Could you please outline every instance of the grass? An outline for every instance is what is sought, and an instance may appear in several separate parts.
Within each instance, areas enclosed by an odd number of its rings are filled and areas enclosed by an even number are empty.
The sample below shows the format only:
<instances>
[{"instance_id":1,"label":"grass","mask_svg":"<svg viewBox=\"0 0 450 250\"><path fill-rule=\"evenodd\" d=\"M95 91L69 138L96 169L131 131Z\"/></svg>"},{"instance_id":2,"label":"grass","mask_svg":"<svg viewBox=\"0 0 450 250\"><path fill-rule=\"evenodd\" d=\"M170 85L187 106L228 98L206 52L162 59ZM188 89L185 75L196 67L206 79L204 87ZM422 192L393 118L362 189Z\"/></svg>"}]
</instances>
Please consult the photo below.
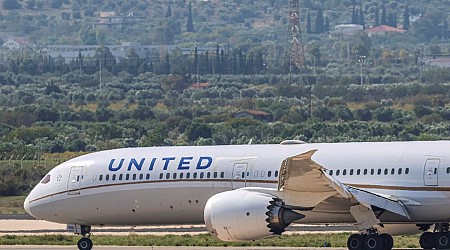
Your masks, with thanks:
<instances>
[{"instance_id":1,"label":"grass","mask_svg":"<svg viewBox=\"0 0 450 250\"><path fill-rule=\"evenodd\" d=\"M172 235L158 236L142 235L116 236L91 236L95 245L141 246L218 246L225 247L232 246L237 247L241 246L290 247L322 247L326 246L331 247L345 247L349 233L338 233L336 234L316 234L298 235L282 236L258 241L242 242L223 242L215 239L208 234L194 235ZM51 235L35 236L21 236L8 235L0 237L0 245L75 245L80 236ZM395 248L418 248L418 235L412 236L398 236L394 237L395 244Z\"/></svg>"},{"instance_id":2,"label":"grass","mask_svg":"<svg viewBox=\"0 0 450 250\"><path fill-rule=\"evenodd\" d=\"M23 207L23 203L26 197L24 196L7 196L5 197L0 197L0 214L24 214L26 213Z\"/></svg>"}]
</instances>

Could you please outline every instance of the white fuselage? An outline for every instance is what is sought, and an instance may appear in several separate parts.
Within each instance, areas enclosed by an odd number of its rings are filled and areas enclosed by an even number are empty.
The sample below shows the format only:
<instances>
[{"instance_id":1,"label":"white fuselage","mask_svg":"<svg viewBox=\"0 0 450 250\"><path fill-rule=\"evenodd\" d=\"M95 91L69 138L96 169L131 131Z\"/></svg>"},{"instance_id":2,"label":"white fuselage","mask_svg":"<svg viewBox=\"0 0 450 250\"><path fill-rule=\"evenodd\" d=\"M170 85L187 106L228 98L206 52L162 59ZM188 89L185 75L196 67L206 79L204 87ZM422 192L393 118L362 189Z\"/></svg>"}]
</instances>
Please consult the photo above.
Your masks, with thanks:
<instances>
[{"instance_id":1,"label":"white fuselage","mask_svg":"<svg viewBox=\"0 0 450 250\"><path fill-rule=\"evenodd\" d=\"M323 144L257 145L187 147L165 147L120 149L98 152L75 158L56 167L48 173L50 179L48 183L40 183L34 188L25 201L25 209L36 218L61 223L85 225L134 225L196 223L203 223L203 210L208 199L215 194L225 191L245 187L260 187L277 189L279 172L282 161L286 158L315 149L318 150L311 159L326 169L328 173L341 182L351 186L388 196L392 196L404 201L411 216L410 220L397 216L387 215L379 218L384 222L399 222L410 223L450 221L450 213L448 209L450 202L450 141L434 142L347 143ZM351 203L344 199L333 197L311 211L307 212L301 222L311 223L355 222L349 211Z\"/></svg>"}]
</instances>

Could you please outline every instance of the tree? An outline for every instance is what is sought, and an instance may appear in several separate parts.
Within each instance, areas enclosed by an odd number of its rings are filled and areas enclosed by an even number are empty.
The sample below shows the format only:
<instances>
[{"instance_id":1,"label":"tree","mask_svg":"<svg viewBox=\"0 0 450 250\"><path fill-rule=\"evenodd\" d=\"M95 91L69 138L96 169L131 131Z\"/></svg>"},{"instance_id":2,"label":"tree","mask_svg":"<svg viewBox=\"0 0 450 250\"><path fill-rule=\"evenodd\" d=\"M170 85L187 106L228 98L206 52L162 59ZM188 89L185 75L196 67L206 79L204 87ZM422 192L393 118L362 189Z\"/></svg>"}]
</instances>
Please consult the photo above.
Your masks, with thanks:
<instances>
[{"instance_id":1,"label":"tree","mask_svg":"<svg viewBox=\"0 0 450 250\"><path fill-rule=\"evenodd\" d=\"M387 25L387 16L386 9L384 4L382 4L381 7L381 25Z\"/></svg>"},{"instance_id":2,"label":"tree","mask_svg":"<svg viewBox=\"0 0 450 250\"><path fill-rule=\"evenodd\" d=\"M374 22L374 26L379 26L380 24L379 9L378 4L377 4L375 9L374 18L375 19Z\"/></svg>"},{"instance_id":3,"label":"tree","mask_svg":"<svg viewBox=\"0 0 450 250\"><path fill-rule=\"evenodd\" d=\"M317 11L315 23L314 30L315 33L319 34L324 32L325 28L324 29L325 25L324 22L323 11L322 9L318 9Z\"/></svg>"},{"instance_id":4,"label":"tree","mask_svg":"<svg viewBox=\"0 0 450 250\"><path fill-rule=\"evenodd\" d=\"M306 26L306 31L309 35L311 32L311 18L309 10L307 13Z\"/></svg>"},{"instance_id":5,"label":"tree","mask_svg":"<svg viewBox=\"0 0 450 250\"><path fill-rule=\"evenodd\" d=\"M357 24L358 22L358 20L356 11L356 7L357 6L353 5L352 12L352 16L351 23L353 24Z\"/></svg>"},{"instance_id":6,"label":"tree","mask_svg":"<svg viewBox=\"0 0 450 250\"><path fill-rule=\"evenodd\" d=\"M19 9L21 8L21 4L16 0L4 0L2 4L2 8L5 10L10 10Z\"/></svg>"},{"instance_id":7,"label":"tree","mask_svg":"<svg viewBox=\"0 0 450 250\"><path fill-rule=\"evenodd\" d=\"M406 5L405 8L403 15L403 28L404 30L408 30L410 27L409 17L410 15L408 5Z\"/></svg>"},{"instance_id":8,"label":"tree","mask_svg":"<svg viewBox=\"0 0 450 250\"><path fill-rule=\"evenodd\" d=\"M365 25L365 21L363 11L361 7L359 10L359 14L358 19L359 17L358 23L363 26L364 29Z\"/></svg>"},{"instance_id":9,"label":"tree","mask_svg":"<svg viewBox=\"0 0 450 250\"><path fill-rule=\"evenodd\" d=\"M165 17L167 18L172 17L172 10L170 5L169 4Z\"/></svg>"},{"instance_id":10,"label":"tree","mask_svg":"<svg viewBox=\"0 0 450 250\"><path fill-rule=\"evenodd\" d=\"M394 13L390 13L388 17L387 25L391 26L392 27L397 27L397 18L395 14Z\"/></svg>"},{"instance_id":11,"label":"tree","mask_svg":"<svg viewBox=\"0 0 450 250\"><path fill-rule=\"evenodd\" d=\"M194 32L194 28L192 14L192 6L191 2L189 3L188 12L187 28L187 32Z\"/></svg>"}]
</instances>

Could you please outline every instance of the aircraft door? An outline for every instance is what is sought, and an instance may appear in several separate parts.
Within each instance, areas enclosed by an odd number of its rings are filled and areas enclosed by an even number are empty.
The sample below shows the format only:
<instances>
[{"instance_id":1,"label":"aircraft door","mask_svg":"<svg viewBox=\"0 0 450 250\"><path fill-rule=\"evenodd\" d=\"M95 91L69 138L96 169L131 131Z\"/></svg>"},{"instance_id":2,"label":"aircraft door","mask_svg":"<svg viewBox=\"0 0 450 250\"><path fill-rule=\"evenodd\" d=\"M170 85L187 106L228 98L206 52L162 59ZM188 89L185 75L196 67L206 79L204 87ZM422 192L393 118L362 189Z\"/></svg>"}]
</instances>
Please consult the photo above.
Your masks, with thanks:
<instances>
[{"instance_id":1,"label":"aircraft door","mask_svg":"<svg viewBox=\"0 0 450 250\"><path fill-rule=\"evenodd\" d=\"M68 187L67 187L69 196L70 195L79 195L80 193L80 187L82 176L83 167L81 166L73 166L75 167L71 167L70 173L68 181Z\"/></svg>"},{"instance_id":2,"label":"aircraft door","mask_svg":"<svg viewBox=\"0 0 450 250\"><path fill-rule=\"evenodd\" d=\"M438 184L438 175L439 171L440 159L427 159L425 163L424 170L424 185L427 186L437 186Z\"/></svg>"},{"instance_id":3,"label":"aircraft door","mask_svg":"<svg viewBox=\"0 0 450 250\"><path fill-rule=\"evenodd\" d=\"M232 183L232 189L236 189L241 188L246 186L246 175L248 164L249 163L235 163L233 166L233 177L231 181Z\"/></svg>"}]
</instances>

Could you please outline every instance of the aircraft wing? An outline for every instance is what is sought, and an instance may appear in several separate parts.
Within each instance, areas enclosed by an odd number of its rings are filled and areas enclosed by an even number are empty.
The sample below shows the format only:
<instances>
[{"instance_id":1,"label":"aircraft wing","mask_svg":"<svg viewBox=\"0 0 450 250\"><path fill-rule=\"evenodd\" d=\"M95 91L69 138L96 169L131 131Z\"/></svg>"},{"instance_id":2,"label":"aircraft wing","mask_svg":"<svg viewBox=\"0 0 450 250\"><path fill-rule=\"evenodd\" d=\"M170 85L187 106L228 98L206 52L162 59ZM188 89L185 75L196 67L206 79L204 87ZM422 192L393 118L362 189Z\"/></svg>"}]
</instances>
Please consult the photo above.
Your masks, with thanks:
<instances>
[{"instance_id":1,"label":"aircraft wing","mask_svg":"<svg viewBox=\"0 0 450 250\"><path fill-rule=\"evenodd\" d=\"M286 204L299 207L312 209L321 202L337 193L343 197L370 208L374 206L408 218L410 217L404 203L400 200L394 197L375 193L353 187L340 182L332 176L328 175L325 168L312 160L311 158L317 150L312 150L301 154L287 158L283 161L280 170L278 185L278 191L283 192Z\"/></svg>"}]
</instances>

